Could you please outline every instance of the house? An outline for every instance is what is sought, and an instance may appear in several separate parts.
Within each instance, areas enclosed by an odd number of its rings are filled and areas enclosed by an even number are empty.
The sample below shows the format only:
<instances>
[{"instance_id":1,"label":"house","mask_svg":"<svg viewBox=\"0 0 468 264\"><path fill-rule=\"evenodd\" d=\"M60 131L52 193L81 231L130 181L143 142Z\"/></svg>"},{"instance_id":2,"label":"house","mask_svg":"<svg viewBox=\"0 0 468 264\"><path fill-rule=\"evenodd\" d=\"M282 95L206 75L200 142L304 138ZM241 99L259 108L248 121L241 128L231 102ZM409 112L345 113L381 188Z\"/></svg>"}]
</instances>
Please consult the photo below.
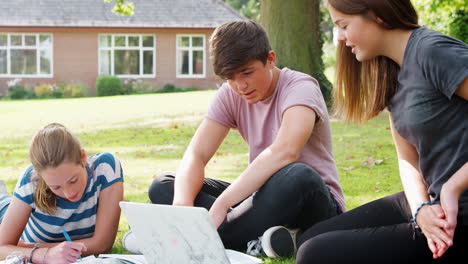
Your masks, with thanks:
<instances>
[{"instance_id":1,"label":"house","mask_svg":"<svg viewBox=\"0 0 468 264\"><path fill-rule=\"evenodd\" d=\"M180 87L197 87L203 89L215 88L222 82L213 72L208 53L208 39L215 28L226 21L246 19L220 0L131 0L135 6L134 16L127 17L115 14L111 11L115 3L106 3L102 0L3 0L0 10L0 93L7 92L7 82L16 79L21 79L20 84L32 87L42 84L50 84L79 82L87 84L93 95L95 82L99 75L115 75L122 79L134 78L143 80L156 87L161 87L168 82Z\"/></svg>"}]
</instances>

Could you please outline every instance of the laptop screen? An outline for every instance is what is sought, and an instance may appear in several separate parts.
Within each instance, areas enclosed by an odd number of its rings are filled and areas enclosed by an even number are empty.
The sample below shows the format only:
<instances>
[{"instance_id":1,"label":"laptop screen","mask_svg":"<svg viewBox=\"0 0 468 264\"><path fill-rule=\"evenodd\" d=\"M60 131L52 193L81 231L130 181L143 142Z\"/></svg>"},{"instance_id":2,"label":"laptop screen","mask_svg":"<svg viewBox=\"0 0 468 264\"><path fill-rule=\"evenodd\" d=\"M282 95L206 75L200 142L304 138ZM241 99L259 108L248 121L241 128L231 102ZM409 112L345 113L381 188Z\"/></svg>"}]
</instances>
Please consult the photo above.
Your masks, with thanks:
<instances>
[{"instance_id":1,"label":"laptop screen","mask_svg":"<svg viewBox=\"0 0 468 264\"><path fill-rule=\"evenodd\" d=\"M161 264L161 263L170 264L196 264L230 264L221 240L212 222L206 209L197 207L186 207L127 202L119 202L121 207L130 227L138 240L142 251L148 263Z\"/></svg>"}]
</instances>

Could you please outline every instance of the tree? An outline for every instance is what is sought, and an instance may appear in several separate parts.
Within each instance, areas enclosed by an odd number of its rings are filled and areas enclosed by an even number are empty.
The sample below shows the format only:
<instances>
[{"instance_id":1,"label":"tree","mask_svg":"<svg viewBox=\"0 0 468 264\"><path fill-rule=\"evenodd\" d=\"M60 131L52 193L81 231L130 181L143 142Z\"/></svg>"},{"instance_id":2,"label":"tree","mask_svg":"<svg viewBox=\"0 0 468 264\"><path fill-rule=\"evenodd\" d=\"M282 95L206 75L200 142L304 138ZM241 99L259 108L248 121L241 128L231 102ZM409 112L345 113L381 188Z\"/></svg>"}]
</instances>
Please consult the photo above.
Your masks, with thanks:
<instances>
[{"instance_id":1,"label":"tree","mask_svg":"<svg viewBox=\"0 0 468 264\"><path fill-rule=\"evenodd\" d=\"M265 28L268 34L272 48L277 54L277 65L280 67L286 67L309 74L318 80L325 99L328 105L330 105L331 97L331 84L323 73L324 68L322 58L322 34L320 28L321 15L320 10L320 0L296 0L292 1L276 0L260 0L260 21Z\"/></svg>"},{"instance_id":2,"label":"tree","mask_svg":"<svg viewBox=\"0 0 468 264\"><path fill-rule=\"evenodd\" d=\"M133 2L129 2L125 0L115 0L116 3L112 10L112 12L125 16L132 16L134 13L134 6ZM104 2L110 3L108 2L113 2L114 0L108 0L104 0Z\"/></svg>"},{"instance_id":3,"label":"tree","mask_svg":"<svg viewBox=\"0 0 468 264\"><path fill-rule=\"evenodd\" d=\"M424 25L431 29L439 31L468 43L468 2L465 0L412 0L413 3L418 12L420 24Z\"/></svg>"},{"instance_id":4,"label":"tree","mask_svg":"<svg viewBox=\"0 0 468 264\"><path fill-rule=\"evenodd\" d=\"M227 4L240 13L251 20L258 21L259 17L259 7L260 5L259 0L225 0L226 4Z\"/></svg>"}]
</instances>

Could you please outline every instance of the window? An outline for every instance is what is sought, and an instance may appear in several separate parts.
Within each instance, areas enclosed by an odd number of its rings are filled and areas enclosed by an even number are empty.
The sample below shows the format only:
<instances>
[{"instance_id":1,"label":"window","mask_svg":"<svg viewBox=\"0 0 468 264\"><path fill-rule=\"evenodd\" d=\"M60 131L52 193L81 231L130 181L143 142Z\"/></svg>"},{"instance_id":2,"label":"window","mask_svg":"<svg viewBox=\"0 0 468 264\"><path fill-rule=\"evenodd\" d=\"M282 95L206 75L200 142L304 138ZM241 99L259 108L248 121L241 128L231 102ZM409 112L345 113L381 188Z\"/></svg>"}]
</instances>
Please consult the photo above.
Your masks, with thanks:
<instances>
[{"instance_id":1,"label":"window","mask_svg":"<svg viewBox=\"0 0 468 264\"><path fill-rule=\"evenodd\" d=\"M177 51L176 57L177 77L182 78L205 78L205 35L177 35Z\"/></svg>"},{"instance_id":2,"label":"window","mask_svg":"<svg viewBox=\"0 0 468 264\"><path fill-rule=\"evenodd\" d=\"M103 34L99 36L99 74L106 75L116 75L122 77L155 77L155 35L111 35Z\"/></svg>"},{"instance_id":3,"label":"window","mask_svg":"<svg viewBox=\"0 0 468 264\"><path fill-rule=\"evenodd\" d=\"M52 34L13 33L0 33L0 76L39 77L52 77Z\"/></svg>"}]
</instances>

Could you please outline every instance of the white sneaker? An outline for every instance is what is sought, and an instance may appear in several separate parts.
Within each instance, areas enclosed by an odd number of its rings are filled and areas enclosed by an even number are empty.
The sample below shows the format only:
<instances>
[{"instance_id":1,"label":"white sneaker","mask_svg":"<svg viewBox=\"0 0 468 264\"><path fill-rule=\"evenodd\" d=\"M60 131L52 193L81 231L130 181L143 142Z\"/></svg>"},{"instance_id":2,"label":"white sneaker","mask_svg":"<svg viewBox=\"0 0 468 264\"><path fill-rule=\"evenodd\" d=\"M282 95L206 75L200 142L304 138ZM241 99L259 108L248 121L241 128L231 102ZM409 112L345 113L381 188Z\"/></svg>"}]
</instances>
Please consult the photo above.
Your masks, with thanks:
<instances>
[{"instance_id":1,"label":"white sneaker","mask_svg":"<svg viewBox=\"0 0 468 264\"><path fill-rule=\"evenodd\" d=\"M130 229L129 231L125 233L122 239L122 244L125 249L130 252L134 254L142 254L142 253L138 244L138 241L135 236Z\"/></svg>"},{"instance_id":2,"label":"white sneaker","mask_svg":"<svg viewBox=\"0 0 468 264\"><path fill-rule=\"evenodd\" d=\"M275 226L266 230L261 238L261 246L264 252L268 257L273 258L284 258L294 256L297 250L296 243L297 234L300 229L291 229L281 226Z\"/></svg>"}]
</instances>

